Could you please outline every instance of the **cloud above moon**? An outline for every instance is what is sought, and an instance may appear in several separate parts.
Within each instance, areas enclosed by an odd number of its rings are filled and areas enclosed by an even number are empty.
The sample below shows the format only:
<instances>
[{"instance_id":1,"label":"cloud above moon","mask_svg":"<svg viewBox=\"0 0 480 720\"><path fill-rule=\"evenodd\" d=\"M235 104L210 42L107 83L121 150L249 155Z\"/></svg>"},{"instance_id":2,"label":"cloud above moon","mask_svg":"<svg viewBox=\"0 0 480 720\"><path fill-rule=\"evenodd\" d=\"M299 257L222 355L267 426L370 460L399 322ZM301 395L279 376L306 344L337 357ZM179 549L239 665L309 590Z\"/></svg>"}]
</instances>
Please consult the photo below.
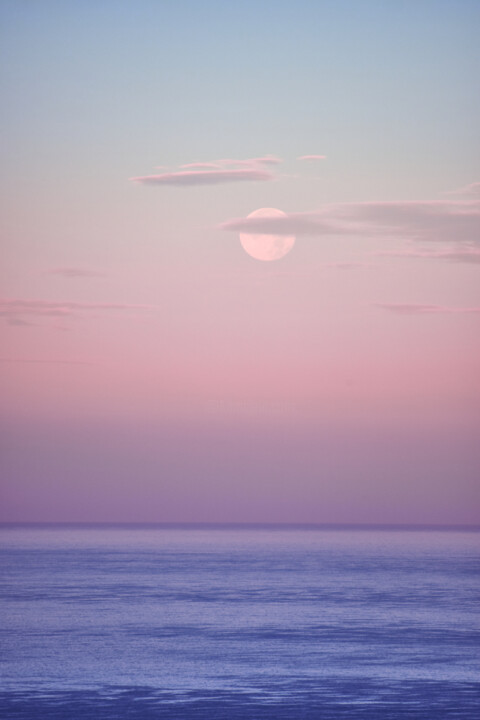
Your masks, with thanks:
<instances>
[{"instance_id":1,"label":"cloud above moon","mask_svg":"<svg viewBox=\"0 0 480 720\"><path fill-rule=\"evenodd\" d=\"M339 230L322 214L324 213L286 213L282 216L274 217L257 217L249 216L245 218L236 218L222 223L219 227L224 230L251 233L256 233L278 235L323 235L336 233Z\"/></svg>"},{"instance_id":2,"label":"cloud above moon","mask_svg":"<svg viewBox=\"0 0 480 720\"><path fill-rule=\"evenodd\" d=\"M274 176L269 172L262 169L248 168L240 169L183 171L131 178L133 182L149 185L193 186L196 185L210 185L237 182L254 181L270 181L274 180Z\"/></svg>"},{"instance_id":3,"label":"cloud above moon","mask_svg":"<svg viewBox=\"0 0 480 720\"><path fill-rule=\"evenodd\" d=\"M223 158L215 161L195 162L184 164L178 170L152 175L141 176L130 178L132 182L148 185L180 186L211 185L236 182L271 181L276 177L269 171L264 166L272 166L282 163L281 159L272 155L267 155L241 160Z\"/></svg>"}]
</instances>

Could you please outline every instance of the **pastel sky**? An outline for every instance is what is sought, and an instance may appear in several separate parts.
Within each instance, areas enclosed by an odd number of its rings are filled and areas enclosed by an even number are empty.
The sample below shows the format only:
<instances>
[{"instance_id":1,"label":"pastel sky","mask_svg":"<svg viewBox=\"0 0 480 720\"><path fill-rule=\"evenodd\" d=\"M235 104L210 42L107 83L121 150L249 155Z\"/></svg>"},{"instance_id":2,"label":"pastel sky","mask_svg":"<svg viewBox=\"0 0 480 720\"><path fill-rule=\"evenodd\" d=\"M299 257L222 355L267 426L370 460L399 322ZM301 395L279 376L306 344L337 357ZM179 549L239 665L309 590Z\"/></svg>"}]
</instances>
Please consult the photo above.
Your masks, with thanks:
<instances>
[{"instance_id":1,"label":"pastel sky","mask_svg":"<svg viewBox=\"0 0 480 720\"><path fill-rule=\"evenodd\" d=\"M2 121L1 418L1 521L40 521L411 523L479 524L480 428L480 103L480 4L475 0L302 0L292 1L156 0L2 0L0 4ZM294 248L282 259L264 263L245 253L238 233L296 236ZM286 214L278 217L246 217L259 208L276 208Z\"/></svg>"}]
</instances>

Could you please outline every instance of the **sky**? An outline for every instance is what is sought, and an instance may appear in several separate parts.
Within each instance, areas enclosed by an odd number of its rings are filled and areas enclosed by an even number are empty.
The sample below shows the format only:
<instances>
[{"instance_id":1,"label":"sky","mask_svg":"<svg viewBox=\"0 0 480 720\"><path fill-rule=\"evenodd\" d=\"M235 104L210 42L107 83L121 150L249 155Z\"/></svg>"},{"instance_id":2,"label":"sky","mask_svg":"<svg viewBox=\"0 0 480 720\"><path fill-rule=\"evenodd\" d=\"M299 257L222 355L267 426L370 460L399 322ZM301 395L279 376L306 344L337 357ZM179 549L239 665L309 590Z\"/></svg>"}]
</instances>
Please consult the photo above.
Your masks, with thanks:
<instances>
[{"instance_id":1,"label":"sky","mask_svg":"<svg viewBox=\"0 0 480 720\"><path fill-rule=\"evenodd\" d=\"M1 521L359 523L480 524L480 372L480 92L480 4L475 0L302 0L292 1L138 0L0 0L2 122L1 126L2 264L0 272ZM272 261L254 259L241 244L239 234L296 240L289 253ZM265 207L280 210L272 217L250 214Z\"/></svg>"}]
</instances>

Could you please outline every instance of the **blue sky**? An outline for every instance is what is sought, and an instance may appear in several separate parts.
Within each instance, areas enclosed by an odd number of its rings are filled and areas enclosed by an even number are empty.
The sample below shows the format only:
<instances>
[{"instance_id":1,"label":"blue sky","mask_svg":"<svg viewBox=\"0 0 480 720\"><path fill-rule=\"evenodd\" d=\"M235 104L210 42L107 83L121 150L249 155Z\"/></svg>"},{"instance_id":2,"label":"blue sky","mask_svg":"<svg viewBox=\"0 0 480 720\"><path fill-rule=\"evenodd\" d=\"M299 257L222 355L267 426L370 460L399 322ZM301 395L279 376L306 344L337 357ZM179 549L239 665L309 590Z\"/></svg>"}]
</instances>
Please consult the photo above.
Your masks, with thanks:
<instances>
[{"instance_id":1,"label":"blue sky","mask_svg":"<svg viewBox=\"0 0 480 720\"><path fill-rule=\"evenodd\" d=\"M99 181L109 172L137 173L155 163L171 164L228 156L233 144L242 158L281 148L286 158L326 149L335 158L339 177L331 179L335 193L358 195L359 185L367 191L391 193L439 192L474 177L479 158L477 138L479 99L473 85L478 59L479 3L462 1L368 2L211 2L3 2L3 91L6 102L7 147L4 158L11 174L51 176L92 175L91 156L97 155Z\"/></svg>"}]
</instances>

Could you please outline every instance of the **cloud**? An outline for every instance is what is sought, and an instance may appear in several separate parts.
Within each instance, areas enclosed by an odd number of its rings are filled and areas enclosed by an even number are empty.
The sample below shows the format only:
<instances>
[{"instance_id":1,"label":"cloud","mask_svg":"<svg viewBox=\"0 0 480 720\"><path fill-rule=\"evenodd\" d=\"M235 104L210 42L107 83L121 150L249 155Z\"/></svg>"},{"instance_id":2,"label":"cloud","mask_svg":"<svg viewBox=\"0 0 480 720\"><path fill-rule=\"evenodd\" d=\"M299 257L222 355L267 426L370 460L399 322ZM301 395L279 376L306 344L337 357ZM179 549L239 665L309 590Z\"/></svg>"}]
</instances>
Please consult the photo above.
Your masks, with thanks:
<instances>
[{"instance_id":1,"label":"cloud","mask_svg":"<svg viewBox=\"0 0 480 720\"><path fill-rule=\"evenodd\" d=\"M320 161L326 159L326 155L316 155L312 154L314 155L306 155L297 157L298 162L299 161Z\"/></svg>"},{"instance_id":2,"label":"cloud","mask_svg":"<svg viewBox=\"0 0 480 720\"><path fill-rule=\"evenodd\" d=\"M150 185L164 185L183 186L208 185L247 181L269 181L274 180L274 176L269 172L263 169L251 167L251 168L210 170L198 171L187 170L148 176L130 178L133 182Z\"/></svg>"},{"instance_id":3,"label":"cloud","mask_svg":"<svg viewBox=\"0 0 480 720\"><path fill-rule=\"evenodd\" d=\"M427 304L403 303L376 303L376 306L383 309L396 314L407 315L432 314L471 314L480 313L480 307L458 308L446 306Z\"/></svg>"},{"instance_id":4,"label":"cloud","mask_svg":"<svg viewBox=\"0 0 480 720\"><path fill-rule=\"evenodd\" d=\"M323 236L338 234L356 236L374 236L393 237L418 241L459 243L465 246L480 242L480 203L473 201L429 201L425 202L376 202L335 204L327 206L318 211L301 213L289 213L277 218L237 218L221 223L220 228L225 230L266 234Z\"/></svg>"},{"instance_id":5,"label":"cloud","mask_svg":"<svg viewBox=\"0 0 480 720\"><path fill-rule=\"evenodd\" d=\"M9 364L50 364L73 365L90 365L94 364L90 361L76 360L52 359L34 359L16 358L12 358L0 357L0 363Z\"/></svg>"},{"instance_id":6,"label":"cloud","mask_svg":"<svg viewBox=\"0 0 480 720\"><path fill-rule=\"evenodd\" d=\"M280 164L282 160L272 154L240 160L231 158L222 158L218 160L195 162L184 164L177 170L157 174L130 178L134 182L143 184L185 186L218 184L245 181L270 181L276 178L263 166L272 166ZM161 166L156 169L166 169Z\"/></svg>"},{"instance_id":7,"label":"cloud","mask_svg":"<svg viewBox=\"0 0 480 720\"><path fill-rule=\"evenodd\" d=\"M57 275L69 278L92 277L105 277L106 273L96 270L87 268L75 267L58 267L47 270L42 274L49 275Z\"/></svg>"},{"instance_id":8,"label":"cloud","mask_svg":"<svg viewBox=\"0 0 480 720\"><path fill-rule=\"evenodd\" d=\"M474 182L463 187L446 193L445 194L449 195L472 196L480 196L480 182Z\"/></svg>"},{"instance_id":9,"label":"cloud","mask_svg":"<svg viewBox=\"0 0 480 720\"><path fill-rule=\"evenodd\" d=\"M84 312L98 311L102 312L121 311L145 311L154 310L155 306L140 304L114 303L91 303L69 302L55 302L39 300L7 299L0 300L0 317L4 317L9 324L22 325L31 324L24 318L39 317L74 317L80 315Z\"/></svg>"},{"instance_id":10,"label":"cloud","mask_svg":"<svg viewBox=\"0 0 480 720\"><path fill-rule=\"evenodd\" d=\"M219 165L225 165L246 166L246 167L258 165L276 165L282 163L282 159L272 155L265 156L257 157L241 160L232 159L226 158L215 161Z\"/></svg>"},{"instance_id":11,"label":"cloud","mask_svg":"<svg viewBox=\"0 0 480 720\"><path fill-rule=\"evenodd\" d=\"M27 326L29 327L34 325L34 323L25 320L21 318L14 315L12 316L6 316L6 320L9 325L22 327L23 326Z\"/></svg>"},{"instance_id":12,"label":"cloud","mask_svg":"<svg viewBox=\"0 0 480 720\"><path fill-rule=\"evenodd\" d=\"M480 204L476 202L446 201L429 201L427 202L376 202L343 204L332 211L339 222L345 223L354 234L372 234L401 237L412 240L430 242L452 242L466 244L480 242Z\"/></svg>"},{"instance_id":13,"label":"cloud","mask_svg":"<svg viewBox=\"0 0 480 720\"><path fill-rule=\"evenodd\" d=\"M256 217L236 218L222 223L219 227L224 230L251 233L285 235L319 235L334 234L340 231L330 222L325 214L319 213L288 213L283 216L270 218L266 217Z\"/></svg>"},{"instance_id":14,"label":"cloud","mask_svg":"<svg viewBox=\"0 0 480 720\"><path fill-rule=\"evenodd\" d=\"M210 169L219 169L219 164L212 162L196 162L192 163L185 164L180 166L181 169L193 169L197 170ZM161 167L157 169L162 169Z\"/></svg>"},{"instance_id":15,"label":"cloud","mask_svg":"<svg viewBox=\"0 0 480 720\"><path fill-rule=\"evenodd\" d=\"M355 261L349 262L340 261L336 262L325 263L320 266L322 267L329 268L333 268L342 270L346 270L362 268L370 268L374 266L370 263L361 261Z\"/></svg>"},{"instance_id":16,"label":"cloud","mask_svg":"<svg viewBox=\"0 0 480 720\"><path fill-rule=\"evenodd\" d=\"M456 262L472 264L480 264L480 249L469 247L460 247L456 249L432 252L416 250L408 250L401 252L387 251L380 253L375 253L376 256L391 257L413 258L426 259L436 259L443 260L447 262Z\"/></svg>"},{"instance_id":17,"label":"cloud","mask_svg":"<svg viewBox=\"0 0 480 720\"><path fill-rule=\"evenodd\" d=\"M248 161L254 164L273 165L282 164L282 159L272 155L267 156L252 158Z\"/></svg>"}]
</instances>

